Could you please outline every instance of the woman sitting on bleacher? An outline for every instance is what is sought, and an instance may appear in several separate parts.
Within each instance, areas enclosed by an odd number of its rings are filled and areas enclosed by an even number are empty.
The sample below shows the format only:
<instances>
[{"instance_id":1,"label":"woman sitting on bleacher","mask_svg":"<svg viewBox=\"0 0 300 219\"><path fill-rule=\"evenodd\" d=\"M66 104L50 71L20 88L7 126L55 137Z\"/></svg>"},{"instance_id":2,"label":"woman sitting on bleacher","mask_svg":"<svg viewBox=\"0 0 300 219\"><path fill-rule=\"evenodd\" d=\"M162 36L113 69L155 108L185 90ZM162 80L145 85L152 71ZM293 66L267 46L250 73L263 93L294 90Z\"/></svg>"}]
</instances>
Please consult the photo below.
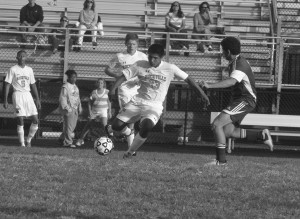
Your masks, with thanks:
<instances>
[{"instance_id":1,"label":"woman sitting on bleacher","mask_svg":"<svg viewBox=\"0 0 300 219\"><path fill-rule=\"evenodd\" d=\"M193 33L204 34L211 34L210 25L211 24L213 23L213 19L211 14L210 11L210 7L208 3L209 2L204 2L199 5L199 12L194 14L194 26ZM204 52L205 50L202 42L197 42L197 51ZM207 36L192 36L193 39L203 39L208 40L212 37L209 35L205 35ZM207 46L209 51L213 51L211 42L205 42L204 44Z\"/></svg>"},{"instance_id":2,"label":"woman sitting on bleacher","mask_svg":"<svg viewBox=\"0 0 300 219\"><path fill-rule=\"evenodd\" d=\"M79 36L78 41L78 45L80 45L81 46L83 42L83 35L86 31L86 29L94 29L94 31L92 31L93 39L92 37L92 42L93 46L97 46L96 38L97 32L97 26L96 26L98 19L98 14L95 10L95 4L94 0L85 0L84 4L84 8L85 9L81 10L79 20L80 18L80 22L79 29L80 27L79 34L82 36ZM78 47L78 52L80 49L80 47Z\"/></svg>"},{"instance_id":3,"label":"woman sitting on bleacher","mask_svg":"<svg viewBox=\"0 0 300 219\"><path fill-rule=\"evenodd\" d=\"M166 16L165 23L167 33L168 32L187 33L187 31L185 28L185 18L184 14L181 9L180 3L176 1L171 4L171 7L169 11ZM181 49L188 50L189 46L188 42L184 41L176 41L170 40L170 45L171 49ZM187 35L177 35L171 34L170 37L172 38L187 39ZM185 53L186 56L189 53Z\"/></svg>"}]
</instances>

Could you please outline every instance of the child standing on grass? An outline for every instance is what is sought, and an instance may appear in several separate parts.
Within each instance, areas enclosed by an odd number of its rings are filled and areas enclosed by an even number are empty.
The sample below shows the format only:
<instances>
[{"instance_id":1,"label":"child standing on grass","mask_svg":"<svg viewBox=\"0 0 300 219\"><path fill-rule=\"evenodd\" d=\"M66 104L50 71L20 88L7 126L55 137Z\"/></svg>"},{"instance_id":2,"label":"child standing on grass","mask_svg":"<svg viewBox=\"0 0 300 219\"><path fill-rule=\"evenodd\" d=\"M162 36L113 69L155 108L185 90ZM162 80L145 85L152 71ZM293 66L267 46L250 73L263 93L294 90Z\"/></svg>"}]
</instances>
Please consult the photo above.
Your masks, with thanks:
<instances>
[{"instance_id":1,"label":"child standing on grass","mask_svg":"<svg viewBox=\"0 0 300 219\"><path fill-rule=\"evenodd\" d=\"M106 89L106 83L104 79L100 78L96 81L96 89L92 91L89 101L88 105L89 115L88 121L83 130L80 136L80 137L76 143L76 146L80 146L84 144L84 139L85 137L93 126L95 122L99 122L101 123L101 127L104 131L104 128L107 124L108 118L111 118L111 104L109 100L108 95L109 90Z\"/></svg>"},{"instance_id":2,"label":"child standing on grass","mask_svg":"<svg viewBox=\"0 0 300 219\"><path fill-rule=\"evenodd\" d=\"M67 79L66 83L62 86L60 95L59 100L59 105L60 111L63 117L63 131L59 139L64 144L62 145L73 148L77 147L73 144L72 135L72 134L76 126L78 118L78 115L82 113L82 108L80 99L79 90L75 83L77 79L77 75L76 71L72 70L67 70L65 74L67 75Z\"/></svg>"}]
</instances>

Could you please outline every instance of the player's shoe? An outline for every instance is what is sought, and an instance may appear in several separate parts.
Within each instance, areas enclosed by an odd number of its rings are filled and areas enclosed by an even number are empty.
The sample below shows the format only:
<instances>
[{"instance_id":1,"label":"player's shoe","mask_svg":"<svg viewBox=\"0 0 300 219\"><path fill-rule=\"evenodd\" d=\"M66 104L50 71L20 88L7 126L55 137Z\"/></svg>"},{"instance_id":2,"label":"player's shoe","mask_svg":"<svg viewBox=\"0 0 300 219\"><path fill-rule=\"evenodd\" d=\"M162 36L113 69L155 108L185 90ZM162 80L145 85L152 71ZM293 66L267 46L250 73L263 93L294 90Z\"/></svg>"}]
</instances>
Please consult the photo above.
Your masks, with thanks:
<instances>
[{"instance_id":1,"label":"player's shoe","mask_svg":"<svg viewBox=\"0 0 300 219\"><path fill-rule=\"evenodd\" d=\"M132 154L136 153L134 152L128 152L128 151L124 153L123 158L124 159L131 158L133 156L137 156Z\"/></svg>"},{"instance_id":2,"label":"player's shoe","mask_svg":"<svg viewBox=\"0 0 300 219\"><path fill-rule=\"evenodd\" d=\"M26 147L26 145L24 144L19 145L22 147Z\"/></svg>"},{"instance_id":3,"label":"player's shoe","mask_svg":"<svg viewBox=\"0 0 300 219\"><path fill-rule=\"evenodd\" d=\"M113 131L111 125L106 125L105 127L105 131L108 137L113 137Z\"/></svg>"},{"instance_id":4,"label":"player's shoe","mask_svg":"<svg viewBox=\"0 0 300 219\"><path fill-rule=\"evenodd\" d=\"M210 162L205 164L204 166L226 166L227 165L227 161L225 162L221 162L217 160L214 160Z\"/></svg>"},{"instance_id":5,"label":"player's shoe","mask_svg":"<svg viewBox=\"0 0 300 219\"><path fill-rule=\"evenodd\" d=\"M271 135L269 130L268 129L264 129L263 131L262 129L263 140L264 144L265 144L269 147L270 151L273 151L274 147Z\"/></svg>"},{"instance_id":6,"label":"player's shoe","mask_svg":"<svg viewBox=\"0 0 300 219\"><path fill-rule=\"evenodd\" d=\"M78 139L75 145L79 147L83 145L84 145L84 140L82 139Z\"/></svg>"},{"instance_id":7,"label":"player's shoe","mask_svg":"<svg viewBox=\"0 0 300 219\"><path fill-rule=\"evenodd\" d=\"M76 148L76 145L72 144L68 146L72 147L70 148Z\"/></svg>"},{"instance_id":8,"label":"player's shoe","mask_svg":"<svg viewBox=\"0 0 300 219\"><path fill-rule=\"evenodd\" d=\"M26 147L31 147L31 142L26 142Z\"/></svg>"},{"instance_id":9,"label":"player's shoe","mask_svg":"<svg viewBox=\"0 0 300 219\"><path fill-rule=\"evenodd\" d=\"M132 154L132 156L137 156L137 152L136 154L135 150Z\"/></svg>"}]
</instances>

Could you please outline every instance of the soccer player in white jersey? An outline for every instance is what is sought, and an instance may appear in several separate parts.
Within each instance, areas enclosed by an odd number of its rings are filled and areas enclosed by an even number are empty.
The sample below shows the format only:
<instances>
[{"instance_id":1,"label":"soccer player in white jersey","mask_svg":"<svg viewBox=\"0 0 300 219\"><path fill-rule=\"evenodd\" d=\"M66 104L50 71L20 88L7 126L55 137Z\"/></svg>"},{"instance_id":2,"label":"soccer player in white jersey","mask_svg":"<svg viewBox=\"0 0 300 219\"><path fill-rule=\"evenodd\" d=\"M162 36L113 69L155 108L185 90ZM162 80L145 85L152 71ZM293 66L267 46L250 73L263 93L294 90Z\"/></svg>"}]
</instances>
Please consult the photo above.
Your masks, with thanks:
<instances>
[{"instance_id":1,"label":"soccer player in white jersey","mask_svg":"<svg viewBox=\"0 0 300 219\"><path fill-rule=\"evenodd\" d=\"M17 118L17 131L20 143L22 147L31 147L31 141L35 134L38 128L38 115L37 108L40 109L41 107L40 100L38 94L33 71L31 67L25 65L27 54L23 49L17 53L17 60L18 64L10 68L10 69L6 76L5 81L4 107L6 110L8 107L8 101L7 99L10 87L12 85L14 91L12 97L13 105L15 110L15 114ZM24 117L31 117L32 121L26 141L25 145L24 132ZM30 92L30 85L36 98L36 106Z\"/></svg>"},{"instance_id":2,"label":"soccer player in white jersey","mask_svg":"<svg viewBox=\"0 0 300 219\"><path fill-rule=\"evenodd\" d=\"M139 61L143 60L147 60L147 55L137 50L138 48L138 43L139 39L137 34L133 33L128 33L125 38L126 51L119 53L117 53L115 57L111 60L108 66L106 67L105 72L108 75L115 78L118 78L122 76L122 70L127 68L135 64L138 65ZM118 98L120 109L121 111L126 104L130 101L133 96L137 94L137 89L139 88L139 84L137 82L137 77L134 77L129 80L123 82L118 88ZM126 136L127 140L128 147L130 146L133 140L134 136L133 130L129 135ZM128 126L132 131L134 127L134 123L128 125ZM110 127L106 127L109 133L112 131Z\"/></svg>"},{"instance_id":3,"label":"soccer player in white jersey","mask_svg":"<svg viewBox=\"0 0 300 219\"><path fill-rule=\"evenodd\" d=\"M162 61L164 54L164 49L162 45L156 44L152 44L148 50L148 61L144 61L138 66L132 66L129 68L123 70L123 76L119 78L111 89L112 95L117 86L124 81L134 77L138 77L140 85L138 92L115 118L112 125L113 130L119 131L127 136L131 131L127 126L128 123L132 123L141 120L140 127L140 131L138 132L129 148L124 154L123 158L131 157L136 150L146 141L149 133L159 120L163 110L163 103L167 94L170 84L174 77L181 79L188 83L192 87L209 103L209 99L196 82L186 73L181 70L175 65Z\"/></svg>"},{"instance_id":4,"label":"soccer player in white jersey","mask_svg":"<svg viewBox=\"0 0 300 219\"><path fill-rule=\"evenodd\" d=\"M228 79L215 83L209 83L202 81L200 85L209 89L214 88L225 88L232 87L232 101L215 119L212 124L212 129L215 135L216 145L216 160L208 164L213 165L223 165L227 163L225 151L226 147L226 138L245 138L251 132L256 134L258 139L263 141L266 146L267 144L272 152L273 150L273 144L269 129L259 130L248 130L240 128L240 124L246 115L255 109L256 105L256 92L254 75L248 62L245 58L240 55L241 49L240 41L234 37L228 37L222 40L221 44L223 51L223 56L230 62L228 67L230 75Z\"/></svg>"}]
</instances>

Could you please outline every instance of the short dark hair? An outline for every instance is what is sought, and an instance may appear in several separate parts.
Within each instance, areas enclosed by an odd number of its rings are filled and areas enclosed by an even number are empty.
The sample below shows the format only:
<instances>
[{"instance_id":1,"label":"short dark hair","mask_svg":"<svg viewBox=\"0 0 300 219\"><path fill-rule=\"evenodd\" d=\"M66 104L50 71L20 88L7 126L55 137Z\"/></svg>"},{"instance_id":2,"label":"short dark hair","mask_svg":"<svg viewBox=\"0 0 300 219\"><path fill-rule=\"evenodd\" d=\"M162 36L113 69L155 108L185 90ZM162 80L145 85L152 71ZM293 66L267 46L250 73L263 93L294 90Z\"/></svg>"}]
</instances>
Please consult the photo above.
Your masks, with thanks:
<instances>
[{"instance_id":1,"label":"short dark hair","mask_svg":"<svg viewBox=\"0 0 300 219\"><path fill-rule=\"evenodd\" d=\"M105 82L104 83L103 87L106 88L106 80L103 78L99 78L98 77L97 82L101 81Z\"/></svg>"},{"instance_id":2,"label":"short dark hair","mask_svg":"<svg viewBox=\"0 0 300 219\"><path fill-rule=\"evenodd\" d=\"M199 6L199 12L200 10L203 6L204 4L205 6L205 3L210 11L210 6L208 2L202 2Z\"/></svg>"},{"instance_id":3,"label":"short dark hair","mask_svg":"<svg viewBox=\"0 0 300 219\"><path fill-rule=\"evenodd\" d=\"M152 44L148 49L148 55L149 53L156 54L157 54L161 57L163 57L165 55L165 51L163 46L160 44Z\"/></svg>"},{"instance_id":4,"label":"short dark hair","mask_svg":"<svg viewBox=\"0 0 300 219\"><path fill-rule=\"evenodd\" d=\"M17 52L17 56L18 56L22 53L28 54L27 53L25 50L21 50Z\"/></svg>"},{"instance_id":5,"label":"short dark hair","mask_svg":"<svg viewBox=\"0 0 300 219\"><path fill-rule=\"evenodd\" d=\"M64 73L68 76L69 79L72 75L76 75L77 77L77 74L75 70L68 70Z\"/></svg>"},{"instance_id":6,"label":"short dark hair","mask_svg":"<svg viewBox=\"0 0 300 219\"><path fill-rule=\"evenodd\" d=\"M134 40L138 42L139 38L137 34L135 33L127 33L125 39L125 44L127 44L129 40Z\"/></svg>"},{"instance_id":7,"label":"short dark hair","mask_svg":"<svg viewBox=\"0 0 300 219\"><path fill-rule=\"evenodd\" d=\"M236 55L240 54L241 50L241 45L240 40L234 37L227 37L221 41L221 45L223 50L228 51L228 50L230 51L232 55Z\"/></svg>"}]
</instances>

